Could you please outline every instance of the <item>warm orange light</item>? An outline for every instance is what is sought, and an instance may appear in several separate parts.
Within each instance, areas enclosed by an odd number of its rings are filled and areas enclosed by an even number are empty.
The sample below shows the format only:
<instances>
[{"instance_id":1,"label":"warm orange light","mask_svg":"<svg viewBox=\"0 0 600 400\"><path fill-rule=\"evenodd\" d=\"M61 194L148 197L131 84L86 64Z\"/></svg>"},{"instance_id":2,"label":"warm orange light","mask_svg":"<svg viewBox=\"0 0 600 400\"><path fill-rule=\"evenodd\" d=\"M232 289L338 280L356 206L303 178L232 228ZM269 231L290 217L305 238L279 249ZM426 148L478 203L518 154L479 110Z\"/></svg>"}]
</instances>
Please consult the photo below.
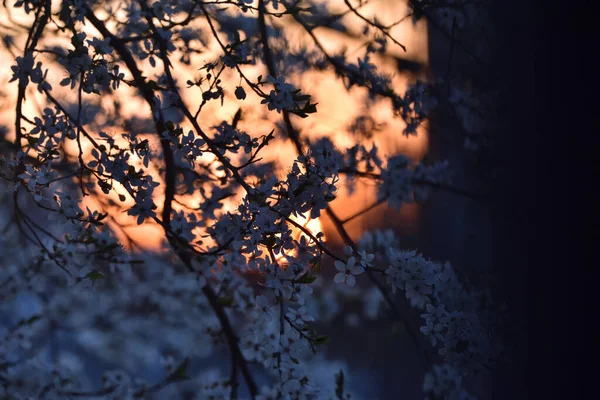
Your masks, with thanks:
<instances>
[{"instance_id":1,"label":"warm orange light","mask_svg":"<svg viewBox=\"0 0 600 400\"><path fill-rule=\"evenodd\" d=\"M318 102L317 113L305 119L292 117L293 124L303 137L313 140L326 136L341 150L356 143L358 136L352 129L353 122L367 114L379 126L377 134L366 142L376 144L383 157L402 152L418 162L428 151L428 137L424 128L410 138L403 136L404 122L393 114L388 100L367 101L367 90L355 87L349 92L332 70L291 75L287 78ZM296 157L296 149L277 128L282 116L274 111L268 112L259 97L248 91L248 97L243 101L236 100L232 90L241 83L237 71L227 68L220 78L227 94L223 106L218 100L207 103L198 119L200 126L208 133L223 120L230 122L239 108L243 108L243 116L237 127L255 137L266 134L275 128L277 139L260 152L264 161L274 162L277 176L283 177ZM392 81L397 93L402 93L416 76L397 73L394 57L402 57L427 65L428 61L426 24L423 20L414 25L408 20L395 26L390 33L406 46L407 52L390 43L388 55L373 55L374 62L383 70L393 75ZM139 227L123 210L133 205L129 196L125 203L118 202L115 193L94 201L86 197L86 205L110 212L117 224L132 225L124 228L133 241L153 250L159 250L165 239L158 226L151 222ZM350 63L363 54L364 42L356 36L361 34L364 22L349 13L341 20L349 29L350 35L345 35L330 28L318 28L313 32L332 55L346 46ZM192 65L186 65L178 61L180 55L175 52L171 58L184 101L192 108L197 107L202 91L196 87L185 89L186 79L196 80L199 65L216 59L223 53L218 43L210 43ZM339 184L338 198L331 205L342 220L377 201L374 186L368 182L361 182L352 195ZM139 135L146 134L159 155L160 148L155 135L147 134L148 126L126 127L114 126L110 116L116 107L111 96L86 95L83 102L98 104L104 112L94 117L103 124L103 129L120 140L120 133L128 129ZM14 138L14 108L11 103L16 97L17 83L6 84L12 75L9 67L0 70L0 83L5 97L0 99L0 123L8 128L8 138ZM127 121L148 121L150 109L133 89L121 84L119 113ZM407 14L406 1L380 0L361 8L364 16L372 18L375 14L383 25L390 24ZM314 48L312 41L292 17L286 16L277 22L286 24L285 39L292 48L303 46ZM47 62L54 96L67 104L76 102L74 91L60 86L59 82L65 75L64 69L55 63ZM366 228L372 229L374 224L383 223L382 208L371 210L367 218L358 218L347 225L350 236L357 237ZM32 85L23 104L24 115L36 115L46 106L44 98ZM156 212L160 213L164 196L161 175L156 167L163 161L159 159L147 170L160 185L155 194ZM322 231L331 229L327 217L324 224L318 219L298 218L297 222L303 225L314 235ZM255 80L258 75L266 76L266 67L259 62L254 65L245 65L241 67L248 79ZM154 69L146 59L138 65L148 77L162 72L160 61ZM234 211L244 193L240 192L224 201L223 211ZM197 194L176 197L182 203L195 207L202 201L201 195ZM404 207L399 217L410 220L418 217L419 206ZM69 48L68 40L60 37L43 37L43 45L56 44ZM10 66L15 62L8 51L0 51L0 62ZM77 159L78 149L74 142L64 148L72 159ZM327 6L338 11L346 10L342 0L327 2ZM30 24L30 18L17 11L13 18ZM91 149L90 144L84 139L81 145L87 155ZM91 27L86 30L90 38L98 34ZM141 161L132 156L131 162L139 168ZM300 229L294 229L295 239L303 234ZM185 120L182 124L186 131L192 127ZM184 210L183 206L173 203L174 210ZM208 29L201 18L198 28ZM22 49L23 44L18 37L15 44ZM109 206L109 200L124 207ZM39 59L44 61L46 54L38 54ZM116 184L120 194L126 193ZM425 72L417 78L426 79ZM205 161L212 156L206 152ZM5 12L0 10L1 20ZM91 132L96 138L99 132ZM212 35L207 29L207 37Z\"/></svg>"}]
</instances>

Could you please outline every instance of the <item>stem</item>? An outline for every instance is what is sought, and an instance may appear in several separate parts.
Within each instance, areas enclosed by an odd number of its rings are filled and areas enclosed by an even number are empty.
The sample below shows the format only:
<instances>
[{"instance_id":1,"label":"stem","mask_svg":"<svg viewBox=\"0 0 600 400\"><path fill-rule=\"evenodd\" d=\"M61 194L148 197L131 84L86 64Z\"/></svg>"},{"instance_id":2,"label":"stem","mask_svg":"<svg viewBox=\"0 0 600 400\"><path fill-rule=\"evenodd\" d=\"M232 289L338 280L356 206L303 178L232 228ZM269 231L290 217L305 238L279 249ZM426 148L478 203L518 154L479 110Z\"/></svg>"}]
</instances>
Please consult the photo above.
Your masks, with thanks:
<instances>
[{"instance_id":1,"label":"stem","mask_svg":"<svg viewBox=\"0 0 600 400\"><path fill-rule=\"evenodd\" d=\"M40 17L41 11L41 6L38 11L36 18L30 29L25 48L24 57L33 52L41 36L50 16L51 10L51 0L46 0L44 6L44 12ZM27 84L20 79L19 80L19 84L17 97L15 126L16 132L16 137L14 145L16 150L21 150L21 144L22 134L21 129L21 119L23 118L22 111L22 103L25 98L25 93Z\"/></svg>"},{"instance_id":2,"label":"stem","mask_svg":"<svg viewBox=\"0 0 600 400\"><path fill-rule=\"evenodd\" d=\"M132 74L136 85L144 98L151 108L157 135L160 135L166 130L162 112L154 103L154 91L147 83L131 54L125 45L115 37L95 15L89 7L85 6L87 8L86 17L92 24L111 44L122 59ZM161 144L165 158L166 170L166 178L165 201L163 211L163 227L168 240L178 257L190 272L195 272L189 253L180 249L176 240L169 232L171 208L171 204L175 191L175 170L174 159L169 140L161 137ZM222 306L218 301L218 297L208 283L202 290L219 320L226 337L230 350L239 361L241 370L253 399L258 393L257 387L249 370L247 362L242 354L238 344L238 339ZM186 116L192 123L197 131L203 138L220 161L230 166L227 161L212 144L206 134L202 131L193 117L180 101L180 108L185 109ZM165 70L170 84L174 90L174 82L169 70L165 52L163 47L161 53ZM245 184L248 190L252 190L237 173L237 179Z\"/></svg>"},{"instance_id":3,"label":"stem","mask_svg":"<svg viewBox=\"0 0 600 400\"><path fill-rule=\"evenodd\" d=\"M371 269L366 269L366 273L370 279L376 286L379 290L397 318L402 321L404 325L416 346L419 353L423 358L424 363L424 367L428 367L431 363L428 353L425 349L422 349L419 340L408 323L406 318L396 306L392 297L383 285L376 278ZM342 222L329 206L326 211L345 243L355 248L356 246L354 242L345 229Z\"/></svg>"},{"instance_id":4,"label":"stem","mask_svg":"<svg viewBox=\"0 0 600 400\"><path fill-rule=\"evenodd\" d=\"M277 78L278 73L277 72L273 56L268 41L268 35L265 17L265 7L264 0L259 0L258 7L259 8L258 19L265 61L269 73L273 78ZM290 116L288 110L283 110L282 113L288 136L291 139L295 146L299 155L304 155L298 132L294 128L291 122Z\"/></svg>"},{"instance_id":5,"label":"stem","mask_svg":"<svg viewBox=\"0 0 600 400\"><path fill-rule=\"evenodd\" d=\"M385 27L375 22L368 19L361 14L352 6L348 0L344 0L344 2L349 9L357 16L362 20L366 22L367 24L376 28L392 41L399 46L406 52L406 47L400 43L387 32L388 28Z\"/></svg>"}]
</instances>

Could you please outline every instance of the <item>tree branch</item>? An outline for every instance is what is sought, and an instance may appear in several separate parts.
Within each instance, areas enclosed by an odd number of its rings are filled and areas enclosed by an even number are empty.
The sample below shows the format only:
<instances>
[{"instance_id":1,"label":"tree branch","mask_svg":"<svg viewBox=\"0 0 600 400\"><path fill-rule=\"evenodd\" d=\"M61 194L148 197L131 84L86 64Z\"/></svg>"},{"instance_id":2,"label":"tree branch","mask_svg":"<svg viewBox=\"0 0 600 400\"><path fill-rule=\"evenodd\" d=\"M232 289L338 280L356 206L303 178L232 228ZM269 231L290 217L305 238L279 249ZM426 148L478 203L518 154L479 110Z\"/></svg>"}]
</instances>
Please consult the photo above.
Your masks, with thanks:
<instances>
[{"instance_id":1,"label":"tree branch","mask_svg":"<svg viewBox=\"0 0 600 400\"><path fill-rule=\"evenodd\" d=\"M121 57L132 74L136 85L151 108L157 135L161 136L166 129L161 110L157 108L154 102L154 93L143 76L131 54L124 44L117 39L93 13L89 6L84 6L87 8L86 17L92 24L106 39L110 39L110 43ZM163 225L168 240L179 258L191 272L195 272L189 254L180 249L168 229L170 222L171 204L175 191L175 170L173 153L170 148L170 143L167 139L160 137L161 144L165 158L166 170L166 177L165 204L163 210ZM248 368L247 362L243 356L238 344L238 340L226 314L213 289L207 284L202 290L218 318L225 334L231 351L239 360L241 369L252 398L259 392ZM194 127L211 147L210 139L202 131L187 109L186 117L193 123ZM163 59L164 67L172 84L174 82L168 68L168 60ZM212 146L213 152L223 163L227 163L223 156ZM240 181L245 183L238 173L237 177Z\"/></svg>"}]
</instances>

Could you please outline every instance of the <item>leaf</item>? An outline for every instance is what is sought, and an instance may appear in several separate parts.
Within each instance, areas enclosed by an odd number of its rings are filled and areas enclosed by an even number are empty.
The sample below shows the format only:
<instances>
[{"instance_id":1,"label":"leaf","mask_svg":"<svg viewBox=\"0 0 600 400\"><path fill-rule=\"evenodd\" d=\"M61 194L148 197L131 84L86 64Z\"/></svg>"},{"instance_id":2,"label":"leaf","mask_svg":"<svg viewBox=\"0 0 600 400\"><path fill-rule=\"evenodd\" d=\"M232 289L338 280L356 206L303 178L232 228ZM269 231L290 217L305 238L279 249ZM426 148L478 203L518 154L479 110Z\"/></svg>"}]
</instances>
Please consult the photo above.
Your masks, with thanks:
<instances>
[{"instance_id":1,"label":"leaf","mask_svg":"<svg viewBox=\"0 0 600 400\"><path fill-rule=\"evenodd\" d=\"M306 103L305 107L304 107L303 111L307 113L316 113L317 111L316 105L319 103L309 104L311 103Z\"/></svg>"},{"instance_id":2,"label":"leaf","mask_svg":"<svg viewBox=\"0 0 600 400\"><path fill-rule=\"evenodd\" d=\"M99 221L101 221L105 219L108 215L108 213L103 213L105 214L100 213L97 218L96 220Z\"/></svg>"},{"instance_id":3,"label":"leaf","mask_svg":"<svg viewBox=\"0 0 600 400\"><path fill-rule=\"evenodd\" d=\"M312 271L318 274L321 272L321 268L322 266L320 257L316 257L316 258L313 262Z\"/></svg>"},{"instance_id":4,"label":"leaf","mask_svg":"<svg viewBox=\"0 0 600 400\"><path fill-rule=\"evenodd\" d=\"M234 116L232 123L232 128L235 129L237 128L237 125L240 120L241 120L242 114L242 110L243 109L239 108Z\"/></svg>"},{"instance_id":5,"label":"leaf","mask_svg":"<svg viewBox=\"0 0 600 400\"><path fill-rule=\"evenodd\" d=\"M307 118L308 116L309 115L305 113L301 110L289 110L289 112L290 112L301 117L302 118Z\"/></svg>"},{"instance_id":6,"label":"leaf","mask_svg":"<svg viewBox=\"0 0 600 400\"><path fill-rule=\"evenodd\" d=\"M34 315L30 317L31 318L21 320L15 325L18 326L18 327L31 324L37 321L42 319L42 316L40 315Z\"/></svg>"},{"instance_id":7,"label":"leaf","mask_svg":"<svg viewBox=\"0 0 600 400\"><path fill-rule=\"evenodd\" d=\"M343 370L340 369L339 373L335 374L336 394L336 395L339 399L343 399L344 387L344 377Z\"/></svg>"},{"instance_id":8,"label":"leaf","mask_svg":"<svg viewBox=\"0 0 600 400\"><path fill-rule=\"evenodd\" d=\"M310 100L311 96L307 94L303 94L305 95L298 95L294 97L294 100L299 101L306 101Z\"/></svg>"},{"instance_id":9,"label":"leaf","mask_svg":"<svg viewBox=\"0 0 600 400\"><path fill-rule=\"evenodd\" d=\"M330 337L326 335L318 335L313 341L316 345L326 344L330 342Z\"/></svg>"},{"instance_id":10,"label":"leaf","mask_svg":"<svg viewBox=\"0 0 600 400\"><path fill-rule=\"evenodd\" d=\"M73 46L73 47L77 49L82 43L78 36L74 34L71 38L71 43Z\"/></svg>"},{"instance_id":11,"label":"leaf","mask_svg":"<svg viewBox=\"0 0 600 400\"><path fill-rule=\"evenodd\" d=\"M24 321L24 324L30 324L35 322L41 319L43 317L40 315L35 315Z\"/></svg>"},{"instance_id":12,"label":"leaf","mask_svg":"<svg viewBox=\"0 0 600 400\"><path fill-rule=\"evenodd\" d=\"M100 279L103 279L105 276L100 272L96 270L93 270L84 277L93 281Z\"/></svg>"},{"instance_id":13,"label":"leaf","mask_svg":"<svg viewBox=\"0 0 600 400\"><path fill-rule=\"evenodd\" d=\"M296 282L300 283L309 284L315 281L317 277L308 275L308 272L307 272L297 279L296 278Z\"/></svg>"},{"instance_id":14,"label":"leaf","mask_svg":"<svg viewBox=\"0 0 600 400\"><path fill-rule=\"evenodd\" d=\"M189 360L187 356L167 378L166 381L169 382L174 382L186 380L190 379L190 377L186 375L186 371L188 366Z\"/></svg>"},{"instance_id":15,"label":"leaf","mask_svg":"<svg viewBox=\"0 0 600 400\"><path fill-rule=\"evenodd\" d=\"M155 90L158 86L157 82L153 80L149 80L147 83L147 85L150 89Z\"/></svg>"}]
</instances>

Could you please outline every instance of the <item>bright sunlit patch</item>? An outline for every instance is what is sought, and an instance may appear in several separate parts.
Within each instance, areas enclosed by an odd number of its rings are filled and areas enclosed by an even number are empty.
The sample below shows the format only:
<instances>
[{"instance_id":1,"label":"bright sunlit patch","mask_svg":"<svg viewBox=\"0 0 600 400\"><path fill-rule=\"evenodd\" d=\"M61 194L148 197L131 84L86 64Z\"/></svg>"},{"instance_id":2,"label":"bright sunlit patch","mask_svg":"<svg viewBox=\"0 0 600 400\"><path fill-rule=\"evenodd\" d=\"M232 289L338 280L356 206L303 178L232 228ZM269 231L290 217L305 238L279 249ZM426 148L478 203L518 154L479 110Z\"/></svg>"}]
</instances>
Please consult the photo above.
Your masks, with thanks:
<instances>
[{"instance_id":1,"label":"bright sunlit patch","mask_svg":"<svg viewBox=\"0 0 600 400\"><path fill-rule=\"evenodd\" d=\"M314 219L304 216L298 217L292 217L293 220L308 230L311 234L311 235L315 236L322 231L322 225L319 218ZM299 240L302 235L306 235L301 229L297 228L294 231L294 239Z\"/></svg>"},{"instance_id":2,"label":"bright sunlit patch","mask_svg":"<svg viewBox=\"0 0 600 400\"><path fill-rule=\"evenodd\" d=\"M300 241L303 235L308 242L314 241L318 235L324 237L323 230L320 218L312 218L302 215L297 217L291 216L292 220L303 228L303 230L290 224L289 225L292 230L292 236L295 241ZM285 268L285 262L286 258L283 253L275 254L275 259L281 266ZM290 255L295 255L295 250L287 254Z\"/></svg>"}]
</instances>

